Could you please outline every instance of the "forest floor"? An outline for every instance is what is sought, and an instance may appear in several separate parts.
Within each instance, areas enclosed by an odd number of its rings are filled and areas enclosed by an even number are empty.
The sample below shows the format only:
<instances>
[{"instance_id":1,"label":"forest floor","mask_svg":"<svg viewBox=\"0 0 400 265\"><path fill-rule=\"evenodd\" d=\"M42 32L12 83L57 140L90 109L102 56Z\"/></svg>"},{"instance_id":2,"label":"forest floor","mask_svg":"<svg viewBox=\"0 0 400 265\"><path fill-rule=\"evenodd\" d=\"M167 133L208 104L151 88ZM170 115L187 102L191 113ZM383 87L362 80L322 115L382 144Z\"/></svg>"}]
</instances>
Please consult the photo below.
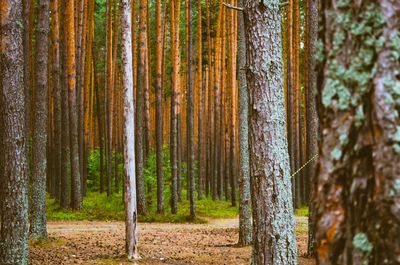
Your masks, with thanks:
<instances>
[{"instance_id":1,"label":"forest floor","mask_svg":"<svg viewBox=\"0 0 400 265\"><path fill-rule=\"evenodd\" d=\"M251 251L251 247L238 247L238 219L209 219L207 224L179 224L157 223L139 223L139 251L142 258L137 264L155 265L164 264L204 264L225 265L248 264ZM106 265L129 264L124 256L124 223L114 221L110 222L88 221L71 221L67 222L48 222L49 241L31 242L30 255L30 264L34 265L57 264L102 264ZM304 258L307 246L307 217L296 217L297 225L296 231L298 246L299 264L306 265L316 264L312 259Z\"/></svg>"}]
</instances>

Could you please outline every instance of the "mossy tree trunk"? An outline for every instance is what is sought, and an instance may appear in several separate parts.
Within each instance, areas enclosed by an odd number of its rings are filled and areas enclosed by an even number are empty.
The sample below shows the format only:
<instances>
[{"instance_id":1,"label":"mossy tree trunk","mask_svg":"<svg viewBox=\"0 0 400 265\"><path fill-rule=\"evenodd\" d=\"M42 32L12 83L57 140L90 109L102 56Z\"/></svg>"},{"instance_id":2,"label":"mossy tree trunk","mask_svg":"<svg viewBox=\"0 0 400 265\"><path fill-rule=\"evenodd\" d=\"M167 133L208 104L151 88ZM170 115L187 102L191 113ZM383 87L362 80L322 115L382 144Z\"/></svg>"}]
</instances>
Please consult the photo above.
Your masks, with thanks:
<instances>
[{"instance_id":1,"label":"mossy tree trunk","mask_svg":"<svg viewBox=\"0 0 400 265\"><path fill-rule=\"evenodd\" d=\"M351 4L346 1L323 1L320 18L322 29L319 43L318 60L322 61L324 70L318 82L319 97L318 101L321 139L319 148L320 154L317 176L317 187L318 193L315 197L316 209L316 226L317 258L319 264L400 264L400 169L398 165L400 161L400 138L398 92L400 85L399 73L400 41L400 1L381 0L379 1L360 1Z\"/></svg>"},{"instance_id":2,"label":"mossy tree trunk","mask_svg":"<svg viewBox=\"0 0 400 265\"><path fill-rule=\"evenodd\" d=\"M261 2L254 0L245 0L244 5L244 22L246 35L247 73L247 80L249 95L249 122L250 170L252 193L253 219L254 223L253 234L253 249L252 264L256 265L267 264L297 264L297 253L295 237L288 146L285 132L286 128L284 99L281 26L280 1L272 0Z\"/></svg>"},{"instance_id":3,"label":"mossy tree trunk","mask_svg":"<svg viewBox=\"0 0 400 265\"><path fill-rule=\"evenodd\" d=\"M22 0L2 0L0 11L0 36L1 42L0 53L0 143L2 147L0 154L0 165L1 169L0 184L0 213L1 217L0 236L0 264L28 264L28 170L25 123L24 65L23 42L23 28L21 24L23 20L23 7Z\"/></svg>"}]
</instances>

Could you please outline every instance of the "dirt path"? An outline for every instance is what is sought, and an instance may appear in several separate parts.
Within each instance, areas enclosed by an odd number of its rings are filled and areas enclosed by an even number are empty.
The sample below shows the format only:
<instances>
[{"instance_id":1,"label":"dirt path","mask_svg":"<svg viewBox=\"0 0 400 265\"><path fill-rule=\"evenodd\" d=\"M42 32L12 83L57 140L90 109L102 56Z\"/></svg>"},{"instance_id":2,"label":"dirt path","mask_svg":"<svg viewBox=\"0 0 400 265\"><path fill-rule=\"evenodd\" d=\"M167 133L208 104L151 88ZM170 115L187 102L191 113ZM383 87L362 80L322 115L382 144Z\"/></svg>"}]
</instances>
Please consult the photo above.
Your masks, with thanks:
<instances>
[{"instance_id":1,"label":"dirt path","mask_svg":"<svg viewBox=\"0 0 400 265\"><path fill-rule=\"evenodd\" d=\"M236 243L238 239L238 219L220 219L214 220L210 219L208 224L177 224L143 223L139 224L139 246L142 259L139 264L153 265L164 264L208 264L221 265L248 264L251 251L251 247L237 247ZM57 264L130 264L124 260L124 224L120 222L49 222L48 229L50 241L31 243L31 265ZM315 263L311 260L303 258L306 249L307 227L307 220L299 217L297 231L299 251L299 264L310 265Z\"/></svg>"}]
</instances>

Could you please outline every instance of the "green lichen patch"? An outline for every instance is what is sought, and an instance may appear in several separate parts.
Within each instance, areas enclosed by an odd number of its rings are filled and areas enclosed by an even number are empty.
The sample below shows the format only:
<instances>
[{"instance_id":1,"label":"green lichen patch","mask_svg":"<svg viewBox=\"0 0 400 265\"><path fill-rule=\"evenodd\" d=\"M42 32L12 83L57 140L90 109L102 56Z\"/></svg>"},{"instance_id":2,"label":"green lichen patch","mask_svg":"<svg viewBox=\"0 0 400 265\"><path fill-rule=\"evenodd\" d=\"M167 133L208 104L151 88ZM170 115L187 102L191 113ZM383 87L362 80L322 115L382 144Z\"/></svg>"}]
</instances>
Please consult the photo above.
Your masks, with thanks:
<instances>
[{"instance_id":1,"label":"green lichen patch","mask_svg":"<svg viewBox=\"0 0 400 265\"><path fill-rule=\"evenodd\" d=\"M393 147L394 151L398 154L400 154L400 144L394 144Z\"/></svg>"},{"instance_id":2,"label":"green lichen patch","mask_svg":"<svg viewBox=\"0 0 400 265\"><path fill-rule=\"evenodd\" d=\"M399 143L400 141L400 126L396 126L396 131L392 134L390 135L390 139L395 142Z\"/></svg>"},{"instance_id":3,"label":"green lichen patch","mask_svg":"<svg viewBox=\"0 0 400 265\"><path fill-rule=\"evenodd\" d=\"M372 251L373 247L373 246L369 241L367 235L364 233L357 233L353 238L353 246L354 248L366 253L370 253Z\"/></svg>"},{"instance_id":4,"label":"green lichen patch","mask_svg":"<svg viewBox=\"0 0 400 265\"><path fill-rule=\"evenodd\" d=\"M340 143L342 146L347 145L349 139L347 134L345 133L340 133L339 138Z\"/></svg>"},{"instance_id":5,"label":"green lichen patch","mask_svg":"<svg viewBox=\"0 0 400 265\"><path fill-rule=\"evenodd\" d=\"M349 6L350 4L350 0L338 0L336 4L337 6L337 7L341 8L345 8Z\"/></svg>"},{"instance_id":6,"label":"green lichen patch","mask_svg":"<svg viewBox=\"0 0 400 265\"><path fill-rule=\"evenodd\" d=\"M338 107L340 110L344 110L348 108L350 104L351 96L351 94L349 90L338 80L332 79L328 79L323 89L322 96L323 105L326 107L331 107L334 99L336 96L338 99Z\"/></svg>"},{"instance_id":7,"label":"green lichen patch","mask_svg":"<svg viewBox=\"0 0 400 265\"><path fill-rule=\"evenodd\" d=\"M324 60L324 45L321 39L319 39L316 44L316 53L315 57L317 61L317 62L322 63Z\"/></svg>"},{"instance_id":8,"label":"green lichen patch","mask_svg":"<svg viewBox=\"0 0 400 265\"><path fill-rule=\"evenodd\" d=\"M396 179L394 182L393 187L394 191L396 194L400 194L400 179Z\"/></svg>"},{"instance_id":9,"label":"green lichen patch","mask_svg":"<svg viewBox=\"0 0 400 265\"><path fill-rule=\"evenodd\" d=\"M337 147L336 147L332 150L331 154L332 158L337 161L341 159L340 158L342 157L342 150L341 150Z\"/></svg>"},{"instance_id":10,"label":"green lichen patch","mask_svg":"<svg viewBox=\"0 0 400 265\"><path fill-rule=\"evenodd\" d=\"M332 48L327 56L332 59L327 62L328 72L327 81L323 89L322 96L323 105L327 108L344 110L361 105L364 97L373 87L373 79L377 70L377 59L379 50L385 43L385 39L383 36L383 25L385 22L382 12L377 4L372 3L367 6L361 6L359 10L354 10L355 6L351 5L349 0L341 0L336 2L336 6L340 9L327 14L332 15L332 20L336 27L332 37ZM361 125L364 118L363 109L359 108L355 113L358 117L355 120L357 126ZM351 61L341 61L341 58L348 58L351 53ZM357 43L360 45L354 46L348 45L349 39L353 43ZM398 45L398 41L395 40L393 45Z\"/></svg>"},{"instance_id":11,"label":"green lichen patch","mask_svg":"<svg viewBox=\"0 0 400 265\"><path fill-rule=\"evenodd\" d=\"M362 125L365 118L364 110L362 105L361 105L357 107L355 115L355 123L356 127L360 127Z\"/></svg>"}]
</instances>

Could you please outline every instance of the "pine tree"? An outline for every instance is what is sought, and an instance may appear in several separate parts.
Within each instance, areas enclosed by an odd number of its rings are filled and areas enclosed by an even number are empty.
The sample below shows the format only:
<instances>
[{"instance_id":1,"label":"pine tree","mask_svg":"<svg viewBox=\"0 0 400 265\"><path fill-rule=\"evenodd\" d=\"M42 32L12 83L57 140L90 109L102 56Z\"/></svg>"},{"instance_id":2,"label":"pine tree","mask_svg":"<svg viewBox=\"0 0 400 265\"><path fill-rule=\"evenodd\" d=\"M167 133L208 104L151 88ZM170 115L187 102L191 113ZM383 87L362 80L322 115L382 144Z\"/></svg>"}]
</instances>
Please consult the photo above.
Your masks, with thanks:
<instances>
[{"instance_id":1,"label":"pine tree","mask_svg":"<svg viewBox=\"0 0 400 265\"><path fill-rule=\"evenodd\" d=\"M76 97L76 59L75 48L74 11L74 0L69 0L66 4L64 31L66 35L66 39L67 59L66 63L67 67L68 83L68 92L69 114L69 125L70 147L71 171L71 207L75 210L80 210L82 207L81 184L79 160L78 131L78 113Z\"/></svg>"},{"instance_id":2,"label":"pine tree","mask_svg":"<svg viewBox=\"0 0 400 265\"><path fill-rule=\"evenodd\" d=\"M284 112L283 69L282 61L280 1L272 0L262 2L251 0L245 0L244 5L244 10L246 14L244 22L246 35L247 59L247 81L249 93L249 110L250 173L252 181L252 198L254 230L252 263L256 265L261 264L297 264L297 255L295 237L290 175L289 155L287 149L287 141L285 135L286 126Z\"/></svg>"},{"instance_id":3,"label":"pine tree","mask_svg":"<svg viewBox=\"0 0 400 265\"><path fill-rule=\"evenodd\" d=\"M139 259L138 248L137 210L136 197L135 160L135 138L131 136L134 135L134 116L133 93L132 51L131 41L132 43L131 10L130 0L122 0L121 15L122 47L122 66L124 94L124 123L123 130L124 142L124 163L125 185L125 207L126 229L126 252L129 259Z\"/></svg>"},{"instance_id":4,"label":"pine tree","mask_svg":"<svg viewBox=\"0 0 400 265\"><path fill-rule=\"evenodd\" d=\"M38 4L38 14L37 33L36 50L37 54L36 59L36 82L37 86L35 92L34 124L33 128L32 163L33 167L32 174L31 212L31 220L30 231L32 239L43 239L47 238L46 216L46 175L47 171L46 150L48 138L47 132L48 114L48 71L47 73L48 63L49 13L49 0L40 0Z\"/></svg>"},{"instance_id":5,"label":"pine tree","mask_svg":"<svg viewBox=\"0 0 400 265\"><path fill-rule=\"evenodd\" d=\"M0 62L0 89L1 93L0 102L0 141L2 148L2 152L0 152L0 165L1 169L0 184L0 211L1 215L0 238L1 245L0 252L0 264L28 264L28 178L27 141L25 127L25 97L24 74L23 33L23 27L20 25L23 20L23 7L22 0L10 0L6 2L1 1L2 7L0 10L0 37L2 44ZM7 4L7 9L3 7Z\"/></svg>"},{"instance_id":6,"label":"pine tree","mask_svg":"<svg viewBox=\"0 0 400 265\"><path fill-rule=\"evenodd\" d=\"M239 210L239 245L247 245L251 244L252 240L251 208L251 198L249 152L248 115L249 117L248 100L249 102L245 69L246 61L246 49L243 12L239 12L238 17L238 79L239 93L238 98L239 118L239 162L240 166L239 177L239 191L240 195ZM243 7L243 0L239 0L238 5Z\"/></svg>"}]
</instances>

